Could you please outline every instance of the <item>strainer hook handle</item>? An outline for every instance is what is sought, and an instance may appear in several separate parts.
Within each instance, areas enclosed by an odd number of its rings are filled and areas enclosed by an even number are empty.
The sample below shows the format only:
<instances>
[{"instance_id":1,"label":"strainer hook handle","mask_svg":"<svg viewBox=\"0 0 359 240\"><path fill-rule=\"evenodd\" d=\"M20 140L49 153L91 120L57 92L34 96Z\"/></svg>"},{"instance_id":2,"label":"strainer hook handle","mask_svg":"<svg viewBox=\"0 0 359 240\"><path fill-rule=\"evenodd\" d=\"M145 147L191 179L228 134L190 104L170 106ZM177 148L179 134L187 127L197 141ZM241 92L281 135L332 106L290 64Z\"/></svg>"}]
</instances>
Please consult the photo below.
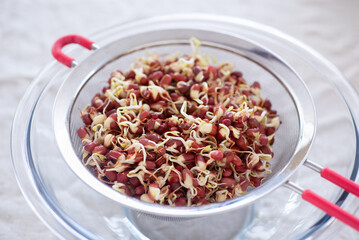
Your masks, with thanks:
<instances>
[{"instance_id":1,"label":"strainer hook handle","mask_svg":"<svg viewBox=\"0 0 359 240\"><path fill-rule=\"evenodd\" d=\"M302 196L302 199L312 204L325 212L329 215L341 221L347 225L358 231L359 231L359 218L352 214L346 211L339 206L333 203L313 192L309 189L304 189L294 183L288 180L285 184L286 187L296 192ZM307 159L304 163L304 165L313 170L319 173L325 179L335 184L345 190L359 197L359 185L353 181L343 176L328 168L324 168L311 161Z\"/></svg>"},{"instance_id":2,"label":"strainer hook handle","mask_svg":"<svg viewBox=\"0 0 359 240\"><path fill-rule=\"evenodd\" d=\"M75 43L80 45L87 49L92 50L98 49L94 42L82 36L78 35L67 35L60 38L53 44L52 49L52 54L56 60L63 64L69 68L77 66L77 62L71 57L67 55L62 52L62 48L67 45Z\"/></svg>"}]
</instances>

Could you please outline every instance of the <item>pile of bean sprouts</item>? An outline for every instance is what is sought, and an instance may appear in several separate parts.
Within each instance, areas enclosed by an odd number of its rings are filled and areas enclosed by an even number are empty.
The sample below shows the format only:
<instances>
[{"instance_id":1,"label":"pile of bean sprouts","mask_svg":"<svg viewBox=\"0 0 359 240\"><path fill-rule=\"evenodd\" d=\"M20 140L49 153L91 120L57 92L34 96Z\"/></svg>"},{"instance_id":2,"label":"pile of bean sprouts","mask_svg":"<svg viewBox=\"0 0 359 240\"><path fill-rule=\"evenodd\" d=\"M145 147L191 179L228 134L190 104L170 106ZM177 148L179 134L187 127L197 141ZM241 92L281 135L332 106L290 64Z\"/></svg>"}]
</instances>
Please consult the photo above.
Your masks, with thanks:
<instances>
[{"instance_id":1,"label":"pile of bean sprouts","mask_svg":"<svg viewBox=\"0 0 359 240\"><path fill-rule=\"evenodd\" d=\"M223 201L243 195L249 186L258 188L266 174L271 173L269 161L273 158L272 148L275 132L280 125L280 121L276 111L271 109L271 101L261 97L261 87L257 80L248 85L241 72L233 70L232 64L228 62L215 66L210 64L208 59L198 52L199 41L192 38L193 55L187 55L163 57L153 54L139 58L128 72L117 71L112 73L107 86L99 93L94 96L90 104L81 111L81 117L85 125L76 131L83 142L82 161L100 180L120 192L147 202L179 206L194 206Z\"/></svg>"}]
</instances>

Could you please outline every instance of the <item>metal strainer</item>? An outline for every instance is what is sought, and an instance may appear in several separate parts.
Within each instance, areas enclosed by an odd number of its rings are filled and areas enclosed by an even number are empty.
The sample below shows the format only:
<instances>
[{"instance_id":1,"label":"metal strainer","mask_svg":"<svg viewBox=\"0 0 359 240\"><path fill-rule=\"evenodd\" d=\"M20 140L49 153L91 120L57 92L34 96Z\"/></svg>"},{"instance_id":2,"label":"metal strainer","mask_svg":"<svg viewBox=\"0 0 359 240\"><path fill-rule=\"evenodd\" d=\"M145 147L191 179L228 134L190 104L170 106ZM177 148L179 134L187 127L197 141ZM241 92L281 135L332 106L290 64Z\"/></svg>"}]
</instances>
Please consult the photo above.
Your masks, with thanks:
<instances>
[{"instance_id":1,"label":"metal strainer","mask_svg":"<svg viewBox=\"0 0 359 240\"><path fill-rule=\"evenodd\" d=\"M65 160L78 177L98 192L126 207L152 216L174 220L191 218L223 213L227 211L234 210L248 205L283 185L301 194L303 198L359 231L359 219L345 212L337 206L316 195L309 190L304 190L288 180L298 167L303 164L321 173L323 177L335 183L345 189L359 196L359 187L353 182L342 177L328 169L320 167L306 159L315 135L316 123L316 118L314 106L312 99L304 83L292 68L269 50L250 40L228 32L216 32L195 27L184 29L180 26L167 29L159 26L153 30L136 34L126 34L122 37L104 46L99 47L87 39L77 35L71 35L61 38L54 44L53 55L58 61L73 69L63 83L57 95L53 113L55 135L60 150ZM262 97L270 97L274 109L278 111L282 123L276 134L276 141L273 149L274 157L271 161L272 174L268 175L261 186L255 189L250 189L246 195L220 203L215 203L197 207L172 207L147 203L119 193L102 183L87 170L82 164L80 156L81 142L76 133L77 129L83 125L79 110L89 103L93 95L101 90L112 71L119 69L127 70L137 57L144 56L148 50L157 54L190 53L189 39L194 36L202 41L201 51L209 56L213 56L220 62L227 61L233 63L235 69L243 71L244 77L248 82L259 81L262 86ZM79 64L61 52L61 47L71 43L77 43L87 48L96 50Z\"/></svg>"}]
</instances>

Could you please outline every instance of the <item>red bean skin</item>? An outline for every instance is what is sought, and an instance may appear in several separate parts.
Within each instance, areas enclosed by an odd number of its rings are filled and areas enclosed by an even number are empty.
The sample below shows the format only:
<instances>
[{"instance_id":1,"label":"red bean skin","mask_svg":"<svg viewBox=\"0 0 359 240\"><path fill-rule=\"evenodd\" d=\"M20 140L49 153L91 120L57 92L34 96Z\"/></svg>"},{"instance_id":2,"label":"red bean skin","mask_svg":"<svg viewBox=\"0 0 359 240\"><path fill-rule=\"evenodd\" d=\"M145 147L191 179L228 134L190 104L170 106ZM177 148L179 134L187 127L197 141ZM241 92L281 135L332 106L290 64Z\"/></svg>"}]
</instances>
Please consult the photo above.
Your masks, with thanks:
<instances>
[{"instance_id":1,"label":"red bean skin","mask_svg":"<svg viewBox=\"0 0 359 240\"><path fill-rule=\"evenodd\" d=\"M141 112L139 116L139 120L142 121L143 121L148 118L149 118L150 114L146 109L145 111Z\"/></svg>"},{"instance_id":2,"label":"red bean skin","mask_svg":"<svg viewBox=\"0 0 359 240\"><path fill-rule=\"evenodd\" d=\"M163 72L161 71L158 71L151 73L148 78L151 80L160 80L163 76Z\"/></svg>"},{"instance_id":3,"label":"red bean skin","mask_svg":"<svg viewBox=\"0 0 359 240\"><path fill-rule=\"evenodd\" d=\"M78 136L82 139L86 137L88 134L85 128L81 127L77 130L77 132Z\"/></svg>"},{"instance_id":4,"label":"red bean skin","mask_svg":"<svg viewBox=\"0 0 359 240\"><path fill-rule=\"evenodd\" d=\"M107 155L109 159L114 160L116 160L117 161L120 156L124 154L122 153L114 150L110 150Z\"/></svg>"},{"instance_id":5,"label":"red bean skin","mask_svg":"<svg viewBox=\"0 0 359 240\"><path fill-rule=\"evenodd\" d=\"M96 146L93 150L93 153L97 153L101 155L105 155L107 152L107 148L105 146L101 145L98 145L100 146Z\"/></svg>"},{"instance_id":6,"label":"red bean skin","mask_svg":"<svg viewBox=\"0 0 359 240\"><path fill-rule=\"evenodd\" d=\"M156 167L156 163L152 161L146 161L146 169L150 170L154 170Z\"/></svg>"},{"instance_id":7,"label":"red bean skin","mask_svg":"<svg viewBox=\"0 0 359 240\"><path fill-rule=\"evenodd\" d=\"M90 114L86 113L87 114L84 114L82 119L85 125L91 125L92 121L91 116L90 118Z\"/></svg>"},{"instance_id":8,"label":"red bean skin","mask_svg":"<svg viewBox=\"0 0 359 240\"><path fill-rule=\"evenodd\" d=\"M129 183L132 185L130 186L136 187L140 185L141 184L138 178L136 177L132 177L130 178L129 179Z\"/></svg>"},{"instance_id":9,"label":"red bean skin","mask_svg":"<svg viewBox=\"0 0 359 240\"><path fill-rule=\"evenodd\" d=\"M169 74L165 74L161 79L160 81L160 85L161 87L166 89L171 83L172 82L172 78Z\"/></svg>"},{"instance_id":10,"label":"red bean skin","mask_svg":"<svg viewBox=\"0 0 359 240\"><path fill-rule=\"evenodd\" d=\"M127 173L123 172L124 173L118 173L117 176L117 181L121 183L127 183L129 180L128 176L127 178Z\"/></svg>"},{"instance_id":11,"label":"red bean skin","mask_svg":"<svg viewBox=\"0 0 359 240\"><path fill-rule=\"evenodd\" d=\"M178 174L172 171L170 174L168 179L169 183L174 184L172 183L177 183L179 182L179 178Z\"/></svg>"},{"instance_id":12,"label":"red bean skin","mask_svg":"<svg viewBox=\"0 0 359 240\"><path fill-rule=\"evenodd\" d=\"M90 143L86 143L86 145L84 147L85 150L89 152L92 152L93 151L95 147L99 145L99 143L95 142L88 142Z\"/></svg>"},{"instance_id":13,"label":"red bean skin","mask_svg":"<svg viewBox=\"0 0 359 240\"><path fill-rule=\"evenodd\" d=\"M109 171L105 170L105 175L110 181L114 181L117 180L117 175L115 171Z\"/></svg>"},{"instance_id":14,"label":"red bean skin","mask_svg":"<svg viewBox=\"0 0 359 240\"><path fill-rule=\"evenodd\" d=\"M222 157L224 157L222 152L219 150L215 150L211 152L210 155L214 160L220 160L224 158Z\"/></svg>"},{"instance_id":15,"label":"red bean skin","mask_svg":"<svg viewBox=\"0 0 359 240\"><path fill-rule=\"evenodd\" d=\"M233 188L235 184L237 184L236 180L232 178L225 177L221 179L220 183L221 183L230 188Z\"/></svg>"},{"instance_id":16,"label":"red bean skin","mask_svg":"<svg viewBox=\"0 0 359 240\"><path fill-rule=\"evenodd\" d=\"M239 166L243 165L242 164L242 160L237 156L235 156L232 162L236 167Z\"/></svg>"},{"instance_id":17,"label":"red bean skin","mask_svg":"<svg viewBox=\"0 0 359 240\"><path fill-rule=\"evenodd\" d=\"M232 175L233 171L231 170L233 169L228 168L224 169L224 170L222 174L224 177L228 177Z\"/></svg>"},{"instance_id":18,"label":"red bean skin","mask_svg":"<svg viewBox=\"0 0 359 240\"><path fill-rule=\"evenodd\" d=\"M187 203L184 197L182 197L178 198L175 202L175 206L186 206L186 202Z\"/></svg>"},{"instance_id":19,"label":"red bean skin","mask_svg":"<svg viewBox=\"0 0 359 240\"><path fill-rule=\"evenodd\" d=\"M141 186L137 186L135 189L135 193L139 195L144 194L142 193L146 193L145 192L144 186L140 185Z\"/></svg>"},{"instance_id":20,"label":"red bean skin","mask_svg":"<svg viewBox=\"0 0 359 240\"><path fill-rule=\"evenodd\" d=\"M265 135L261 135L259 139L259 142L261 146L264 146L268 144L268 137Z\"/></svg>"},{"instance_id":21,"label":"red bean skin","mask_svg":"<svg viewBox=\"0 0 359 240\"><path fill-rule=\"evenodd\" d=\"M248 126L251 128L257 128L259 125L259 123L256 118L250 118L246 121L248 122Z\"/></svg>"},{"instance_id":22,"label":"red bean skin","mask_svg":"<svg viewBox=\"0 0 359 240\"><path fill-rule=\"evenodd\" d=\"M173 74L173 79L178 82L184 81L184 82L188 81L187 77L181 74L175 74L174 76Z\"/></svg>"},{"instance_id":23,"label":"red bean skin","mask_svg":"<svg viewBox=\"0 0 359 240\"><path fill-rule=\"evenodd\" d=\"M159 143L161 141L161 137L157 134L154 133L150 134L146 134L146 135L145 137L150 140L156 143Z\"/></svg>"},{"instance_id":24,"label":"red bean skin","mask_svg":"<svg viewBox=\"0 0 359 240\"><path fill-rule=\"evenodd\" d=\"M196 188L197 190L197 195L196 196L200 198L204 198L206 194L205 189L202 187L198 187Z\"/></svg>"}]
</instances>

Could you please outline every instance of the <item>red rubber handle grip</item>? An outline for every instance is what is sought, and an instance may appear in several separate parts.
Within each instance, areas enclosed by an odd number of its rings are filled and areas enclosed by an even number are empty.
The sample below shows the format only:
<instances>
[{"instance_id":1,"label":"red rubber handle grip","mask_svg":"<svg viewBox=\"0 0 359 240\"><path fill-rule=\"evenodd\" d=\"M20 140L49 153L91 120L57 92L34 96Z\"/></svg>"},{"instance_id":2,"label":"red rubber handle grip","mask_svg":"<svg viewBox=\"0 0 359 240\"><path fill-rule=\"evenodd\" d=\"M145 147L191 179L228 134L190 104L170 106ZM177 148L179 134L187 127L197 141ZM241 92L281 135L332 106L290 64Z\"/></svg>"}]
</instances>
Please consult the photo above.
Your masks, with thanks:
<instances>
[{"instance_id":1,"label":"red rubber handle grip","mask_svg":"<svg viewBox=\"0 0 359 240\"><path fill-rule=\"evenodd\" d=\"M342 188L347 191L359 197L359 185L354 182L351 180L346 178L339 174L328 168L324 168L320 173L322 177Z\"/></svg>"},{"instance_id":2,"label":"red rubber handle grip","mask_svg":"<svg viewBox=\"0 0 359 240\"><path fill-rule=\"evenodd\" d=\"M334 217L358 231L359 231L359 218L345 211L335 204L325 199L311 191L312 190L306 189L302 194L302 198L306 201L314 205L319 208L325 212L329 215Z\"/></svg>"},{"instance_id":3,"label":"red rubber handle grip","mask_svg":"<svg viewBox=\"0 0 359 240\"><path fill-rule=\"evenodd\" d=\"M75 43L80 45L90 50L91 50L92 46L94 42L82 36L78 35L67 35L60 38L53 44L52 49L52 54L56 60L70 68L72 67L71 63L75 60L74 59L66 55L62 52L62 48L67 45Z\"/></svg>"}]
</instances>

